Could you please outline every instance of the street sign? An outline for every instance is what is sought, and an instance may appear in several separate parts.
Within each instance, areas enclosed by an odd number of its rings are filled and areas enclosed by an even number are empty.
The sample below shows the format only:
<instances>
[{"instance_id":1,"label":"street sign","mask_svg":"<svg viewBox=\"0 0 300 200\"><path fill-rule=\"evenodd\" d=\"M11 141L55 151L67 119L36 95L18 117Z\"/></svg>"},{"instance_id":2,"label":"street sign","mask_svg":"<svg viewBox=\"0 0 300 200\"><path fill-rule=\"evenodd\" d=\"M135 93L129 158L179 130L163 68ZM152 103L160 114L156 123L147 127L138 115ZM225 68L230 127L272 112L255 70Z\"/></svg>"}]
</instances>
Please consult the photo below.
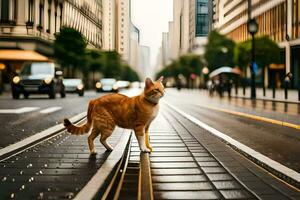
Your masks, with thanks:
<instances>
[{"instance_id":1,"label":"street sign","mask_svg":"<svg viewBox=\"0 0 300 200\"><path fill-rule=\"evenodd\" d=\"M255 61L253 64L253 70L254 74L257 74L258 67Z\"/></svg>"}]
</instances>

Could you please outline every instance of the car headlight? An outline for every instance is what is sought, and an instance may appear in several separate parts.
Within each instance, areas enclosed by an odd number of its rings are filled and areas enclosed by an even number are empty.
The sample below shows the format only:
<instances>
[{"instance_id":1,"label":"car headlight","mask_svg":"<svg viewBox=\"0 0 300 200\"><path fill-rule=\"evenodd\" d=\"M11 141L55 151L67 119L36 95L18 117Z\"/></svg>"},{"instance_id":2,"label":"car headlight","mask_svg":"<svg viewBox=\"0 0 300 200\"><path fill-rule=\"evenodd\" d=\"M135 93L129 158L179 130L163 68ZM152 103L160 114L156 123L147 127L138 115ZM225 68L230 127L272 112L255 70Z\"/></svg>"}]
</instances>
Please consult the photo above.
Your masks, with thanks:
<instances>
[{"instance_id":1,"label":"car headlight","mask_svg":"<svg viewBox=\"0 0 300 200\"><path fill-rule=\"evenodd\" d=\"M77 87L78 90L82 90L83 89L83 85L81 84L80 83Z\"/></svg>"},{"instance_id":2,"label":"car headlight","mask_svg":"<svg viewBox=\"0 0 300 200\"><path fill-rule=\"evenodd\" d=\"M19 76L15 76L13 79L13 83L16 84L18 84L20 81L20 77Z\"/></svg>"},{"instance_id":3,"label":"car headlight","mask_svg":"<svg viewBox=\"0 0 300 200\"><path fill-rule=\"evenodd\" d=\"M97 89L101 88L101 83L99 82L97 82L95 86L96 86Z\"/></svg>"},{"instance_id":4,"label":"car headlight","mask_svg":"<svg viewBox=\"0 0 300 200\"><path fill-rule=\"evenodd\" d=\"M117 84L116 86L115 84L113 87L113 90L117 90L118 88Z\"/></svg>"},{"instance_id":5,"label":"car headlight","mask_svg":"<svg viewBox=\"0 0 300 200\"><path fill-rule=\"evenodd\" d=\"M52 77L48 77L44 79L44 81L46 84L50 84L52 81Z\"/></svg>"}]
</instances>

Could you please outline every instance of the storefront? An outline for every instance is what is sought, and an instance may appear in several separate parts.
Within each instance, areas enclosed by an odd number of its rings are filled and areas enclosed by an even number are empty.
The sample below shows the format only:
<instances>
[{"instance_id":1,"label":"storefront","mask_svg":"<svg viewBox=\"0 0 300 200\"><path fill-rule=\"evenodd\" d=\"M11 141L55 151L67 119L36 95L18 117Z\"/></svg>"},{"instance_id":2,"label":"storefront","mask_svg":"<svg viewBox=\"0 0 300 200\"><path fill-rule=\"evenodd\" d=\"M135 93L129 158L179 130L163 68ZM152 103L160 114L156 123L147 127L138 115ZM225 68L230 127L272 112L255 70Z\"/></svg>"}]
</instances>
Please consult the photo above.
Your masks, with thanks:
<instances>
[{"instance_id":1,"label":"storefront","mask_svg":"<svg viewBox=\"0 0 300 200\"><path fill-rule=\"evenodd\" d=\"M28 61L36 61L43 62L48 61L50 60L46 57L34 51L28 50L5 50L1 49L0 52L0 92L10 90L10 85L11 79L20 69L23 63Z\"/></svg>"}]
</instances>

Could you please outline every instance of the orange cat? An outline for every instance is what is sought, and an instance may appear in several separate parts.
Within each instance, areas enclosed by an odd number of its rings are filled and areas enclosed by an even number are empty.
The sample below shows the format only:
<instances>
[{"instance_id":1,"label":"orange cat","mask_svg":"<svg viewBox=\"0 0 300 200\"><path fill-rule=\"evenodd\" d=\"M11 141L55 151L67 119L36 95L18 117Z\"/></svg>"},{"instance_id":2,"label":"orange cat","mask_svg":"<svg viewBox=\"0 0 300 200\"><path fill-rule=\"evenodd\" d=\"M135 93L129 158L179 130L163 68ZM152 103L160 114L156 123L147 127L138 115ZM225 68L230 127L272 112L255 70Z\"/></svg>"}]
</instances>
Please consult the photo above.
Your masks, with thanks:
<instances>
[{"instance_id":1,"label":"orange cat","mask_svg":"<svg viewBox=\"0 0 300 200\"><path fill-rule=\"evenodd\" d=\"M146 78L144 91L139 95L131 98L121 94L109 94L90 101L89 104L87 114L87 120L86 124L79 126L74 125L67 119L64 120L64 125L70 133L80 135L89 132L92 125L93 127L91 133L88 137L88 143L91 154L96 154L93 141L101 133L100 141L106 148L106 149L111 151L113 148L108 144L106 140L112 133L116 125L123 128L129 129L133 129L137 138L141 152L148 152L152 151L149 141L148 129L151 123L156 116L159 108L158 103L160 98L164 96L164 88L162 84L163 76L153 83L150 78Z\"/></svg>"}]
</instances>

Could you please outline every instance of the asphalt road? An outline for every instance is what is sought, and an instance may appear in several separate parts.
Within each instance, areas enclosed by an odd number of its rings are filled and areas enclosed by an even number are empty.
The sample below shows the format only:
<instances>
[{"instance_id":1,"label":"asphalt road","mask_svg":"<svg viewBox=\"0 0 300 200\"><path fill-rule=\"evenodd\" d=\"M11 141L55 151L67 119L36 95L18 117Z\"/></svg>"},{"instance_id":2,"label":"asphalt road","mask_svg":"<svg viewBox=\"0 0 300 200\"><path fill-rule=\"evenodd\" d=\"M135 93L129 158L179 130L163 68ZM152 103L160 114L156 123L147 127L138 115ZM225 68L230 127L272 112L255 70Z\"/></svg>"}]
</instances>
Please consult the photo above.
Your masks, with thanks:
<instances>
[{"instance_id":1,"label":"asphalt road","mask_svg":"<svg viewBox=\"0 0 300 200\"><path fill-rule=\"evenodd\" d=\"M96 93L88 90L82 98L75 94L67 94L66 98L57 97L56 99L48 99L48 95L33 95L28 99L13 100L9 94L0 95L0 138L1 136L0 144L0 148L2 148L19 141L38 132L42 131L57 124L61 123L64 118L69 118L87 110L88 101L104 94L100 93Z\"/></svg>"},{"instance_id":2,"label":"asphalt road","mask_svg":"<svg viewBox=\"0 0 300 200\"><path fill-rule=\"evenodd\" d=\"M188 93L185 91L178 92L174 90L167 90L165 101L175 106L185 112L195 117L201 121L226 134L238 141L276 161L300 173L300 131L296 129L274 124L267 122L259 121L245 117L235 115L203 107L204 106L210 106L216 108L229 108L232 110L240 110L246 112L250 110L252 115L259 115L263 114L274 118L281 116L285 119L292 121L296 121L300 119L300 115L298 115L294 112L283 114L267 108L260 110L246 106L242 107L238 104L234 105L226 100L221 100L215 97L211 98L196 92Z\"/></svg>"}]
</instances>

